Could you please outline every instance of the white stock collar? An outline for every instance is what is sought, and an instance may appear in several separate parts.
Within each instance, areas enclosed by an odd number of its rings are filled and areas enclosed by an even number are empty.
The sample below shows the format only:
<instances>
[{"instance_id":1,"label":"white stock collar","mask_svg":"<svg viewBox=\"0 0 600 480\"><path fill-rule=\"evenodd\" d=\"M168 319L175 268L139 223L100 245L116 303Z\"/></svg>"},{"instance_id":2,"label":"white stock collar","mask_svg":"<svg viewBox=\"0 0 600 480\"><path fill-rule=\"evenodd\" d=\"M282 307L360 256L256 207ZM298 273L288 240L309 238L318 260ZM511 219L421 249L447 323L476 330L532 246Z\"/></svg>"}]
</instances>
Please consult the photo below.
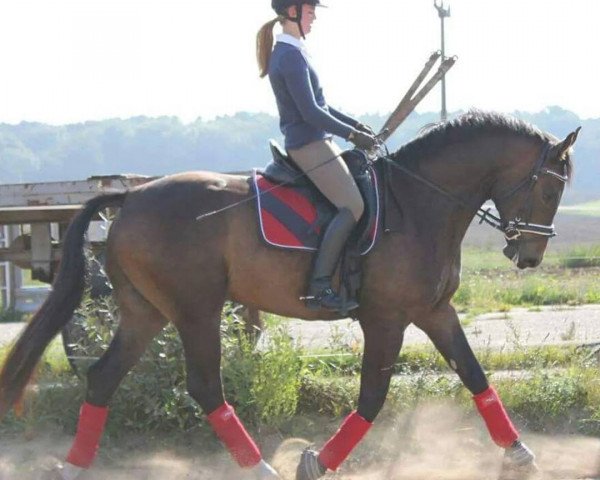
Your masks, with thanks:
<instances>
[{"instance_id":1,"label":"white stock collar","mask_svg":"<svg viewBox=\"0 0 600 480\"><path fill-rule=\"evenodd\" d=\"M302 52L308 54L308 49L305 42L302 40L298 39L291 35L286 33L282 33L277 35L276 40L279 42L290 44L298 49Z\"/></svg>"}]
</instances>

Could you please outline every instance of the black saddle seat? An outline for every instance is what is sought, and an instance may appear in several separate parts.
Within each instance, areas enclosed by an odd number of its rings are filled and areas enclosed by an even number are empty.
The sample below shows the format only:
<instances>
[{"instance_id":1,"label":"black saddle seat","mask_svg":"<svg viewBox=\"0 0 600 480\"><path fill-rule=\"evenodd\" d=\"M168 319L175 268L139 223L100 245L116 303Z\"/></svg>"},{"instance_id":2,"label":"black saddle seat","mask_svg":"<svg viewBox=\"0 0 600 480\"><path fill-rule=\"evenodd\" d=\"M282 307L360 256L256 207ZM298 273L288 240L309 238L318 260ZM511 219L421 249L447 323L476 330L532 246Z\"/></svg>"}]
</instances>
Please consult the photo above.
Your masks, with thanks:
<instances>
[{"instance_id":1,"label":"black saddle seat","mask_svg":"<svg viewBox=\"0 0 600 480\"><path fill-rule=\"evenodd\" d=\"M274 183L279 184L284 184L292 186L306 187L312 183L303 173L287 153L281 147L275 140L270 140L270 149L274 160L268 164L262 173L267 178Z\"/></svg>"}]
</instances>

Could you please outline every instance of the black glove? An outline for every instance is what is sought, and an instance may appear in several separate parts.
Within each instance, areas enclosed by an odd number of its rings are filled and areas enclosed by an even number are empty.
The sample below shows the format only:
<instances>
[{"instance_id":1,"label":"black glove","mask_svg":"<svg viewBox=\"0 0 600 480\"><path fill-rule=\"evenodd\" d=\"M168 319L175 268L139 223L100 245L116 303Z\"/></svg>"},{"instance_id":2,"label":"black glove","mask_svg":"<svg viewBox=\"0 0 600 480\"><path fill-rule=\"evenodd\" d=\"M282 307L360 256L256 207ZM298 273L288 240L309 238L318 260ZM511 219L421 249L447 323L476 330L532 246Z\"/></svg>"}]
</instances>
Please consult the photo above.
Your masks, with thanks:
<instances>
[{"instance_id":1,"label":"black glove","mask_svg":"<svg viewBox=\"0 0 600 480\"><path fill-rule=\"evenodd\" d=\"M372 135L358 130L354 130L347 139L355 145L360 149L365 150L370 150L375 147L377 142L376 138Z\"/></svg>"},{"instance_id":2,"label":"black glove","mask_svg":"<svg viewBox=\"0 0 600 480\"><path fill-rule=\"evenodd\" d=\"M356 124L355 129L364 133L366 133L372 136L375 136L376 134L370 126L363 124L359 122L359 123Z\"/></svg>"}]
</instances>

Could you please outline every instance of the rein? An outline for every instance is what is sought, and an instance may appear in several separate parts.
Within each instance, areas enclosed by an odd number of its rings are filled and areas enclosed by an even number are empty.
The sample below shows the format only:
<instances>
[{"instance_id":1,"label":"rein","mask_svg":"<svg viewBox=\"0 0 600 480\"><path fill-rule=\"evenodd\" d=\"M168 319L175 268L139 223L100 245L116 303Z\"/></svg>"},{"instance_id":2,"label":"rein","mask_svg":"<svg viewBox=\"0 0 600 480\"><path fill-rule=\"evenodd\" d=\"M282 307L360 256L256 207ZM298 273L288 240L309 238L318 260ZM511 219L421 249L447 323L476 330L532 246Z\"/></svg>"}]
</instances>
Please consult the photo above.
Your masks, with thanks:
<instances>
[{"instance_id":1,"label":"rein","mask_svg":"<svg viewBox=\"0 0 600 480\"><path fill-rule=\"evenodd\" d=\"M531 217L533 204L532 199L533 190L541 175L549 175L564 183L568 182L568 177L543 168L548 158L551 147L547 142L530 175L506 193L500 196L498 200L507 199L526 187L528 192L526 201L513 220L505 221L500 217L492 213L490 208L485 209L481 207L477 207L476 214L480 219L479 224L485 223L502 232L508 242L518 239L524 232L551 238L557 235L554 225L543 225L531 223L522 219ZM457 196L445 190L438 185L423 177L392 159L386 148L386 154L379 157L390 165L463 207L470 209L476 208Z\"/></svg>"},{"instance_id":2,"label":"rein","mask_svg":"<svg viewBox=\"0 0 600 480\"><path fill-rule=\"evenodd\" d=\"M564 183L568 183L568 176L543 168L549 156L551 145L547 142L530 175L529 175L506 193L500 196L499 200L509 198L524 188L528 188L528 195L526 201L513 220L505 221L499 216L492 213L490 208L475 207L457 196L443 189L443 188L402 165L390 157L388 149L384 142L380 141L377 154L373 156L367 155L371 162L375 162L381 159L391 166L399 170L459 205L468 209L476 209L475 215L480 218L479 224L484 223L502 232L508 242L516 240L524 233L533 234L551 238L557 235L554 224L550 225L542 225L523 221L523 218L531 216L533 206L532 201L533 190L541 175L548 175ZM315 170L335 160L339 154L304 172L301 172L290 181L276 185L265 191L248 197L219 209L196 216L197 221L223 212L254 200L259 196L283 187L304 176L311 171ZM400 208L400 203L391 188L392 197Z\"/></svg>"}]
</instances>

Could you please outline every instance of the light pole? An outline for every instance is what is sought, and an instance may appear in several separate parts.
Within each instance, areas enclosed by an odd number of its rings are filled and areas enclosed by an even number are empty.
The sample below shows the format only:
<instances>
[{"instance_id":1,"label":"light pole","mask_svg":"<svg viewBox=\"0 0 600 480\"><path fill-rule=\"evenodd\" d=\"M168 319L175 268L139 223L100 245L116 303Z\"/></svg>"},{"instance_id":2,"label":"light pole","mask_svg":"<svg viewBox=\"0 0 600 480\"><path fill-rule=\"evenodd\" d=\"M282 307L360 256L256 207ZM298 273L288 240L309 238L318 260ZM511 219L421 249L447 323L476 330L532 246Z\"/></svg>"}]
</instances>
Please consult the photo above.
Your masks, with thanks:
<instances>
[{"instance_id":1,"label":"light pole","mask_svg":"<svg viewBox=\"0 0 600 480\"><path fill-rule=\"evenodd\" d=\"M434 0L434 6L437 10L441 23L441 43L442 61L446 60L445 49L445 18L450 17L450 7L444 9L444 0L440 0L440 3L438 0ZM442 99L441 120L446 122L447 118L446 97L446 81L444 76L441 81L442 89Z\"/></svg>"}]
</instances>

